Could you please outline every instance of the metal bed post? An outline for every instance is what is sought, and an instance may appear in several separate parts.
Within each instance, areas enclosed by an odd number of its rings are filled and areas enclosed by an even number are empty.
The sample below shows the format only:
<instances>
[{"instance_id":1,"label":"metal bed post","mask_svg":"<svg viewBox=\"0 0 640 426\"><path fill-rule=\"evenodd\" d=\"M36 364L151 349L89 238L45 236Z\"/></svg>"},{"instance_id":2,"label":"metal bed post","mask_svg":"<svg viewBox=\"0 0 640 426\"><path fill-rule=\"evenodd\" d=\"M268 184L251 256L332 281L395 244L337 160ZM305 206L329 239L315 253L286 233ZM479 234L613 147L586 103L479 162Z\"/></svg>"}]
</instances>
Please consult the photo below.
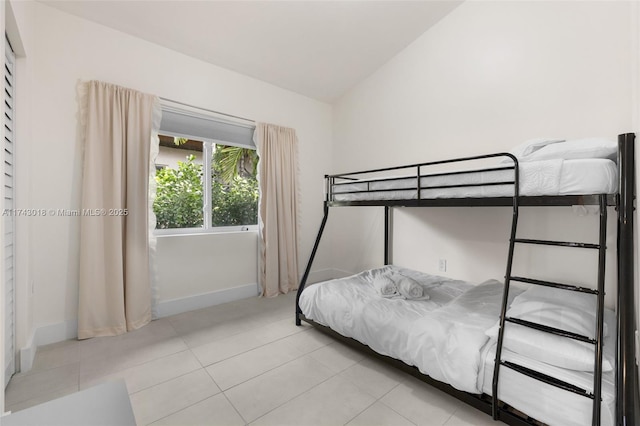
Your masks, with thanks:
<instances>
[{"instance_id":1,"label":"metal bed post","mask_svg":"<svg viewBox=\"0 0 640 426\"><path fill-rule=\"evenodd\" d=\"M494 371L492 383L492 416L494 420L498 420L499 416L499 404L498 389L500 365L501 356L504 333L505 318L508 305L509 290L513 261L513 256L515 247L519 210L519 168L518 161L514 156L510 155L514 163L514 193L512 201L512 224L510 234L507 264L505 279L505 288L503 293L498 338L496 346L496 351L494 363Z\"/></svg>"},{"instance_id":2,"label":"metal bed post","mask_svg":"<svg viewBox=\"0 0 640 426\"><path fill-rule=\"evenodd\" d=\"M620 426L628 426L640 424L637 420L638 413L637 402L638 382L637 369L635 363L635 331L636 327L635 310L634 279L634 228L633 224L635 171L634 166L634 145L635 135L631 133L618 135L619 151L618 161L620 177L620 183L618 205L618 283L617 316L618 328L616 382L616 424Z\"/></svg>"},{"instance_id":3,"label":"metal bed post","mask_svg":"<svg viewBox=\"0 0 640 426\"><path fill-rule=\"evenodd\" d=\"M603 194L599 196L599 213L600 217L599 226L598 272L597 283L597 301L596 324L596 332L595 336L596 342L595 352L594 387L593 393L594 401L592 411L592 425L601 425L601 399L602 377L603 342L604 316L605 278L606 254L607 214L607 202L606 195Z\"/></svg>"},{"instance_id":4,"label":"metal bed post","mask_svg":"<svg viewBox=\"0 0 640 426\"><path fill-rule=\"evenodd\" d=\"M384 227L385 225L384 234L384 265L390 265L391 240L390 235L391 231L392 223L391 225L392 217L392 212L390 206L385 206L385 222Z\"/></svg>"},{"instance_id":5,"label":"metal bed post","mask_svg":"<svg viewBox=\"0 0 640 426\"><path fill-rule=\"evenodd\" d=\"M299 304L299 299L308 279L309 274L326 224L329 212L329 201L331 198L331 188L334 178L331 178L325 174L325 177L327 188L324 206L324 212L320 227L307 265L296 294L296 303L295 320L296 326L301 326L301 320L300 316L302 313Z\"/></svg>"}]
</instances>

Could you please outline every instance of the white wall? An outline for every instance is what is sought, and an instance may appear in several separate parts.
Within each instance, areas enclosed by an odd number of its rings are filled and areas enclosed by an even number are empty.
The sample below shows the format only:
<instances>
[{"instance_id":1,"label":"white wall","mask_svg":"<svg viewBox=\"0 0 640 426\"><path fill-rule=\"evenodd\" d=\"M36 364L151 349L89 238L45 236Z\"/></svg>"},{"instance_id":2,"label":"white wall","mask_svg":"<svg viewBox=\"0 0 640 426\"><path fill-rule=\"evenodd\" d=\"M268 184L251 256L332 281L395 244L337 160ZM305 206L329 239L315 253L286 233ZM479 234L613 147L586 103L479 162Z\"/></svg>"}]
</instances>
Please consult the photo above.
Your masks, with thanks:
<instances>
[{"instance_id":1,"label":"white wall","mask_svg":"<svg viewBox=\"0 0 640 426\"><path fill-rule=\"evenodd\" d=\"M158 254L157 269L161 301L168 301L241 286L249 284L253 284L256 290L258 238L257 231L245 231L243 232L228 232L215 235L215 244L211 244L212 236L207 234L179 235L168 235L158 236Z\"/></svg>"},{"instance_id":2,"label":"white wall","mask_svg":"<svg viewBox=\"0 0 640 426\"><path fill-rule=\"evenodd\" d=\"M29 171L30 185L22 188L23 207L78 209L80 200L81 176L81 150L77 135L77 113L76 83L81 80L102 80L198 106L295 128L300 141L301 184L302 190L300 259L308 257L322 212L323 175L329 167L331 151L331 106L188 57L170 50L64 13L40 3L30 3L34 16L22 22L33 34L30 87L33 103L30 112L33 125L28 143L32 154L23 160L23 168ZM77 314L78 220L70 217L44 217L30 220L30 272L34 287L33 328L23 332L22 340L27 341L34 327L74 322ZM255 233L248 243L246 235L225 234L196 236L198 251L189 252L189 265L204 265L201 271L192 271L193 275L212 274L209 280L200 279L196 285L187 275L172 274L166 264L160 265L163 285L160 290L160 301L187 295L191 292L211 292L224 287L223 280L233 276L239 280L228 285L255 284L255 264L248 263L246 272L236 276L237 264L212 261L212 257L220 256L221 247L230 250L225 254L246 260L247 253L255 254ZM185 247L186 237L163 238L159 245L159 257L176 262L175 253ZM328 254L320 256L315 266L319 270L328 268Z\"/></svg>"},{"instance_id":3,"label":"white wall","mask_svg":"<svg viewBox=\"0 0 640 426\"><path fill-rule=\"evenodd\" d=\"M530 138L604 136L613 139L620 133L632 131L632 72L630 2L465 2L388 63L342 98L334 107L333 167L335 172L412 163L506 150ZM474 280L504 277L510 214L508 209L397 209L394 248L394 263L436 273L439 258L448 259L448 276ZM330 227L334 240L334 262L338 268L351 271L382 264L382 208L365 215L359 211L344 209ZM543 238L558 230L568 239L572 237L591 238L596 235L596 217L580 218L566 210L528 209L521 214L522 233ZM537 275L567 275L567 269L579 271L578 278L595 282L595 271L583 266L594 264L571 256L561 265L556 253L548 254L527 251L517 257L525 271L535 270ZM615 279L614 250L609 250L608 281ZM609 234L609 247L615 248L615 226Z\"/></svg>"}]
</instances>

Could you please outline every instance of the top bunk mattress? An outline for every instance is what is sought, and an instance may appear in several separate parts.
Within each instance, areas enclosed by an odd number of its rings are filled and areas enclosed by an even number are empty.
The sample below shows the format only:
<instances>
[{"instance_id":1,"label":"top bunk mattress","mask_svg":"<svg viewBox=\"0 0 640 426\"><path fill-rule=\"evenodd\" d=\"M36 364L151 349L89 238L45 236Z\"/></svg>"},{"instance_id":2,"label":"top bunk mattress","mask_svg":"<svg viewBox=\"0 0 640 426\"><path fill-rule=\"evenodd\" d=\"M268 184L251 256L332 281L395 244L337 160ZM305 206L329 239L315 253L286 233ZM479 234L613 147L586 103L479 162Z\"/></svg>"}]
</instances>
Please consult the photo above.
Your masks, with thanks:
<instances>
[{"instance_id":1,"label":"top bunk mattress","mask_svg":"<svg viewBox=\"0 0 640 426\"><path fill-rule=\"evenodd\" d=\"M420 197L418 197L417 181L416 177L392 177L333 183L331 187L331 201L364 201L454 198L475 198L512 197L514 184L495 184L513 180L514 173L513 169L497 166L494 170L455 174L420 176ZM617 166L612 160L597 158L567 160L557 159L519 163L520 196L548 196L571 195L611 194L618 192ZM479 186L445 187L456 185L477 185Z\"/></svg>"}]
</instances>

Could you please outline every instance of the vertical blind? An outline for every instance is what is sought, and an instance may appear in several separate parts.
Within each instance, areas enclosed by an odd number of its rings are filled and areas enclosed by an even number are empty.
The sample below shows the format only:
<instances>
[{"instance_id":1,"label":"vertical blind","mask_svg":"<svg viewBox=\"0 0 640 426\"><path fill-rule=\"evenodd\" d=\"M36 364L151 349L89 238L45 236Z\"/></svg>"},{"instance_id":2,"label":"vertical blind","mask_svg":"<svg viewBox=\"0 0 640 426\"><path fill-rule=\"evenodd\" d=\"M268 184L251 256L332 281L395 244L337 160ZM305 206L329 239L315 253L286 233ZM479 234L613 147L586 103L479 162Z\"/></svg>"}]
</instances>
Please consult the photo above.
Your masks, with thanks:
<instances>
[{"instance_id":1,"label":"vertical blind","mask_svg":"<svg viewBox=\"0 0 640 426\"><path fill-rule=\"evenodd\" d=\"M14 207L14 113L14 82L13 73L15 56L8 40L5 36L4 92L4 160L3 164L4 180L4 194L3 207L8 214L4 214L4 229L3 242L4 254L5 308L5 387L15 371L15 289L14 270L15 238L14 234L15 222L15 216L10 212Z\"/></svg>"}]
</instances>

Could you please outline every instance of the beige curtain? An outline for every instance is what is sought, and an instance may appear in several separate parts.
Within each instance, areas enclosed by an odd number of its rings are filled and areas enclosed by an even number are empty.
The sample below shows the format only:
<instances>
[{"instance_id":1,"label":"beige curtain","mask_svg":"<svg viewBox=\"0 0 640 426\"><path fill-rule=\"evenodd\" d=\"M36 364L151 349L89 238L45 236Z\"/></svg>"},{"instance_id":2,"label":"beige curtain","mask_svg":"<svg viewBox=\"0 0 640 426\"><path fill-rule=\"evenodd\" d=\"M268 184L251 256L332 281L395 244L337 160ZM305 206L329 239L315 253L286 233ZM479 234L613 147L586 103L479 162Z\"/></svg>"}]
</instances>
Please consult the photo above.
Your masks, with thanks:
<instances>
[{"instance_id":1,"label":"beige curtain","mask_svg":"<svg viewBox=\"0 0 640 426\"><path fill-rule=\"evenodd\" d=\"M259 212L260 253L259 262L259 281L262 296L273 297L298 288L298 206L299 198L297 137L294 129L258 122L254 136L259 157L258 176L260 193Z\"/></svg>"},{"instance_id":2,"label":"beige curtain","mask_svg":"<svg viewBox=\"0 0 640 426\"><path fill-rule=\"evenodd\" d=\"M92 337L120 334L143 326L151 320L151 293L149 259L149 176L151 140L159 127L161 112L158 98L128 89L101 82L87 82L81 117L83 121L84 156L80 230L80 252L78 338L83 339Z\"/></svg>"}]
</instances>

